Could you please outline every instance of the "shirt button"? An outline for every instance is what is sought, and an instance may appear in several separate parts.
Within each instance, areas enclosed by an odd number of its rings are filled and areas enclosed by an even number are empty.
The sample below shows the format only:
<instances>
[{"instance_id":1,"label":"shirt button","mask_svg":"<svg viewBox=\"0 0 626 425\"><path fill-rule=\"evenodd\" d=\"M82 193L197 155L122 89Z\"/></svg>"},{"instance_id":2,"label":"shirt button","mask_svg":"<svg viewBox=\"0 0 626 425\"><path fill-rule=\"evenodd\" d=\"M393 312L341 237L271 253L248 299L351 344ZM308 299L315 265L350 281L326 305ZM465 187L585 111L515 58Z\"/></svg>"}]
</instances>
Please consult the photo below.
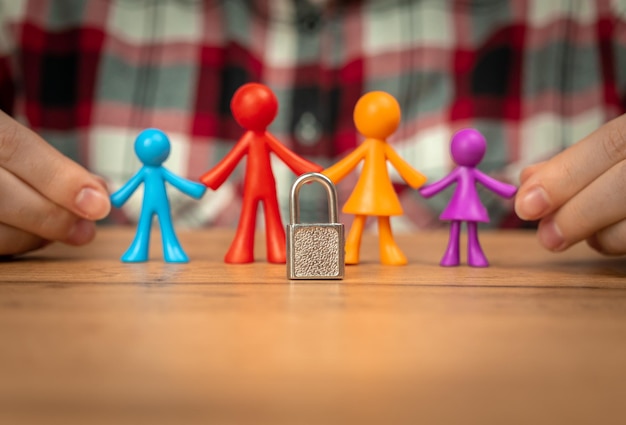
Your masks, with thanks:
<instances>
[{"instance_id":1,"label":"shirt button","mask_svg":"<svg viewBox=\"0 0 626 425\"><path fill-rule=\"evenodd\" d=\"M298 25L302 30L312 32L318 30L321 25L322 20L319 12L310 11L305 13L298 18Z\"/></svg>"},{"instance_id":2,"label":"shirt button","mask_svg":"<svg viewBox=\"0 0 626 425\"><path fill-rule=\"evenodd\" d=\"M295 138L300 145L309 146L313 146L322 138L322 128L321 124L314 114L310 112L305 112L300 117L295 128Z\"/></svg>"}]
</instances>

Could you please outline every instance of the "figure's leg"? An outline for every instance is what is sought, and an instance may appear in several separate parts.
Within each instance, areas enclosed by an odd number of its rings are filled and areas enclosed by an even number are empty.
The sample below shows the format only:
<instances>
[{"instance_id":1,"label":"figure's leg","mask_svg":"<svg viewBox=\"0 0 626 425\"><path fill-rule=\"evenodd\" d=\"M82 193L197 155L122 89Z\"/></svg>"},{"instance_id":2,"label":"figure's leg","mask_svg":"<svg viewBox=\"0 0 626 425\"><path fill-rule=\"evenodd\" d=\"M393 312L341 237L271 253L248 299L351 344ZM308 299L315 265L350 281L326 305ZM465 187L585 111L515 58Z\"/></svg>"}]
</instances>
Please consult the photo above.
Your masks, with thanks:
<instances>
[{"instance_id":1,"label":"figure's leg","mask_svg":"<svg viewBox=\"0 0 626 425\"><path fill-rule=\"evenodd\" d=\"M379 246L381 262L382 264L391 265L403 265L407 264L407 260L401 249L399 248L394 239L391 229L389 216L379 216L378 219L379 241Z\"/></svg>"},{"instance_id":2,"label":"figure's leg","mask_svg":"<svg viewBox=\"0 0 626 425\"><path fill-rule=\"evenodd\" d=\"M359 264L359 254L362 235L366 221L367 216L363 215L355 215L353 222L346 240L345 251L345 264Z\"/></svg>"},{"instance_id":3,"label":"figure's leg","mask_svg":"<svg viewBox=\"0 0 626 425\"><path fill-rule=\"evenodd\" d=\"M441 266L458 266L460 261L460 253L459 249L461 221L452 221L450 225L450 232L448 246L440 263Z\"/></svg>"},{"instance_id":4,"label":"figure's leg","mask_svg":"<svg viewBox=\"0 0 626 425\"><path fill-rule=\"evenodd\" d=\"M273 263L286 263L286 253L285 232L280 214L278 203L276 197L270 197L269 199L265 199L263 204L264 208L266 235L267 257L268 262Z\"/></svg>"},{"instance_id":5,"label":"figure's leg","mask_svg":"<svg viewBox=\"0 0 626 425\"><path fill-rule=\"evenodd\" d=\"M130 246L120 259L124 262L143 262L148 260L149 245L152 219L154 213L146 208L144 208L141 213L137 226L136 236Z\"/></svg>"},{"instance_id":6,"label":"figure's leg","mask_svg":"<svg viewBox=\"0 0 626 425\"><path fill-rule=\"evenodd\" d=\"M488 267L489 265L488 261L481 247L478 239L478 235L477 222L467 222L468 230L468 248L467 261L469 266L476 267Z\"/></svg>"},{"instance_id":7,"label":"figure's leg","mask_svg":"<svg viewBox=\"0 0 626 425\"><path fill-rule=\"evenodd\" d=\"M176 236L169 211L159 211L157 214L161 230L164 258L166 262L184 263L189 261L188 257L182 248Z\"/></svg>"},{"instance_id":8,"label":"figure's leg","mask_svg":"<svg viewBox=\"0 0 626 425\"><path fill-rule=\"evenodd\" d=\"M244 195L243 200L242 209L236 233L229 249L225 256L224 262L236 264L254 262L254 237L256 216L258 203L258 199L251 199Z\"/></svg>"}]
</instances>

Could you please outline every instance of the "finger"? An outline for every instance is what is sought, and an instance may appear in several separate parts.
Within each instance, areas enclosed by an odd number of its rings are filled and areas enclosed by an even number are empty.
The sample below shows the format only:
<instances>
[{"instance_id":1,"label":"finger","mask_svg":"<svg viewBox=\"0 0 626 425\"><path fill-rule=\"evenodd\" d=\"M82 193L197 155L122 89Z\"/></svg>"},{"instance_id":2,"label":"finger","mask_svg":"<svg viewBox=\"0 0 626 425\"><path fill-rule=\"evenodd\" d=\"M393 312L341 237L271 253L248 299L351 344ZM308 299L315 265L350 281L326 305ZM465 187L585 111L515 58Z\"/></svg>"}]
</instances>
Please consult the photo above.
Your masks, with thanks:
<instances>
[{"instance_id":1,"label":"finger","mask_svg":"<svg viewBox=\"0 0 626 425\"><path fill-rule=\"evenodd\" d=\"M99 180L86 170L60 153L33 132L18 123L0 111L0 168L5 168L26 182L49 199L81 217L92 220L104 218L110 212L110 202L106 189Z\"/></svg>"},{"instance_id":2,"label":"finger","mask_svg":"<svg viewBox=\"0 0 626 425\"><path fill-rule=\"evenodd\" d=\"M621 255L626 254L626 220L622 220L596 232L587 239L588 245L597 251L605 255Z\"/></svg>"},{"instance_id":3,"label":"finger","mask_svg":"<svg viewBox=\"0 0 626 425\"><path fill-rule=\"evenodd\" d=\"M103 178L100 176L93 174L90 175L99 183L103 190L107 193L109 193L108 189L108 185L104 178Z\"/></svg>"},{"instance_id":4,"label":"finger","mask_svg":"<svg viewBox=\"0 0 626 425\"><path fill-rule=\"evenodd\" d=\"M546 248L556 251L560 251L580 241L588 238L595 233L626 218L626 208L624 201L626 194L626 181L623 177L626 172L626 161L623 161L612 167L604 174L583 189L563 205L555 212L541 221L538 228L539 239Z\"/></svg>"},{"instance_id":5,"label":"finger","mask_svg":"<svg viewBox=\"0 0 626 425\"><path fill-rule=\"evenodd\" d=\"M48 241L38 236L5 224L0 223L0 256L9 256L23 254L23 253L35 250L47 245Z\"/></svg>"},{"instance_id":6,"label":"finger","mask_svg":"<svg viewBox=\"0 0 626 425\"><path fill-rule=\"evenodd\" d=\"M544 166L545 162L541 162L526 167L523 169L520 175L520 184L524 184L525 180L526 181L534 174Z\"/></svg>"},{"instance_id":7,"label":"finger","mask_svg":"<svg viewBox=\"0 0 626 425\"><path fill-rule=\"evenodd\" d=\"M95 223L80 218L71 212L52 202L28 185L6 170L0 168L0 218L0 222L48 240L56 240L75 245L80 245L88 242L95 236Z\"/></svg>"},{"instance_id":8,"label":"finger","mask_svg":"<svg viewBox=\"0 0 626 425\"><path fill-rule=\"evenodd\" d=\"M515 205L516 213L524 220L535 220L546 216L554 211L610 168L626 158L626 114L606 124L576 144L557 155L548 161L539 169L532 173L520 187Z\"/></svg>"}]
</instances>

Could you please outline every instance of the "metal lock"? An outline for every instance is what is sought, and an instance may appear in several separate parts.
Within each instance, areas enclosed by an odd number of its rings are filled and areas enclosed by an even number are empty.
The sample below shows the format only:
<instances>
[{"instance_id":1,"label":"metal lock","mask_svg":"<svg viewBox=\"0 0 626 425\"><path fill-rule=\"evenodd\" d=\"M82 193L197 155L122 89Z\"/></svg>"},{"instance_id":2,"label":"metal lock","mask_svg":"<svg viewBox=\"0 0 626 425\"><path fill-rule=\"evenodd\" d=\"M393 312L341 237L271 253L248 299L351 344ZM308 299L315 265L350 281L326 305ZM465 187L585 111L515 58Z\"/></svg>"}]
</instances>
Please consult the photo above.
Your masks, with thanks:
<instances>
[{"instance_id":1,"label":"metal lock","mask_svg":"<svg viewBox=\"0 0 626 425\"><path fill-rule=\"evenodd\" d=\"M298 177L291 188L289 205L290 213L290 222L286 227L287 275L288 279L343 279L345 266L344 253L345 246L344 237L344 225L338 222L337 194L335 186L329 178L319 173L307 173ZM328 201L329 223L322 223L308 224L300 223L299 192L302 186L309 181L316 181L322 184L326 190Z\"/></svg>"}]
</instances>

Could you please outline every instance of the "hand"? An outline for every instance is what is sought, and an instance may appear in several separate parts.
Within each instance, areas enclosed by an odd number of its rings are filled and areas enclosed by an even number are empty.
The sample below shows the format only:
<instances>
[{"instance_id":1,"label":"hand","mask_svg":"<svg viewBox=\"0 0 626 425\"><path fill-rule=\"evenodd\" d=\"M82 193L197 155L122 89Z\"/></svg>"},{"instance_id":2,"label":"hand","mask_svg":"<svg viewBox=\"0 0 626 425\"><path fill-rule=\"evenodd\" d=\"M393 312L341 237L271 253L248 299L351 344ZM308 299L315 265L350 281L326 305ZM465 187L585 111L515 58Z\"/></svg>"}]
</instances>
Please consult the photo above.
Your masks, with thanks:
<instances>
[{"instance_id":1,"label":"hand","mask_svg":"<svg viewBox=\"0 0 626 425\"><path fill-rule=\"evenodd\" d=\"M59 241L74 245L82 245L92 240L95 235L95 220L105 217L111 211L106 185L102 179L92 174L60 153L34 133L0 111L0 255L14 255L37 249L52 241Z\"/></svg>"},{"instance_id":2,"label":"hand","mask_svg":"<svg viewBox=\"0 0 626 425\"><path fill-rule=\"evenodd\" d=\"M606 124L576 144L547 161L529 167L522 172L521 183L515 203L516 211L520 218L527 220L539 220L538 237L542 245L551 251L561 251L584 239L594 249L608 255L626 254L626 114Z\"/></svg>"}]
</instances>

